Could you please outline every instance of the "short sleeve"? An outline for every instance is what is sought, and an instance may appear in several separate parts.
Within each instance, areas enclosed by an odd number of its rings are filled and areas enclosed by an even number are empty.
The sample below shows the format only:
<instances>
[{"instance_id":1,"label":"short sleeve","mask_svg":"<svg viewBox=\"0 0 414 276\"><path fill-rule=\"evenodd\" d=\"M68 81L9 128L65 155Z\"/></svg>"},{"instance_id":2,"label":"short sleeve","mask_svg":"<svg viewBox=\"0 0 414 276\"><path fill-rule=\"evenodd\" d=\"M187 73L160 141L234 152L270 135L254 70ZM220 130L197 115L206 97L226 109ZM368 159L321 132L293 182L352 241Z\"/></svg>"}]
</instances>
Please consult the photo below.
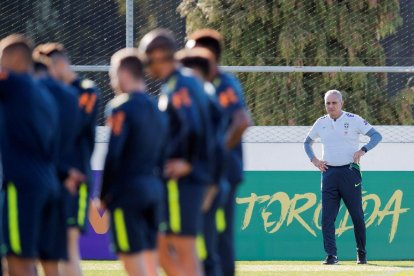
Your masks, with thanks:
<instances>
[{"instance_id":1,"label":"short sleeve","mask_svg":"<svg viewBox=\"0 0 414 276\"><path fill-rule=\"evenodd\" d=\"M313 140L314 140L320 137L319 134L319 120L317 120L312 127L308 134L308 138L309 137Z\"/></svg>"},{"instance_id":2,"label":"short sleeve","mask_svg":"<svg viewBox=\"0 0 414 276\"><path fill-rule=\"evenodd\" d=\"M240 92L235 89L231 86L227 86L224 90L219 93L218 97L218 101L221 107L225 110L230 114L232 114L238 110L244 108L243 100Z\"/></svg>"},{"instance_id":3,"label":"short sleeve","mask_svg":"<svg viewBox=\"0 0 414 276\"><path fill-rule=\"evenodd\" d=\"M365 120L359 116L356 116L355 118L358 132L361 134L365 135L372 129L372 125L371 125Z\"/></svg>"},{"instance_id":4,"label":"short sleeve","mask_svg":"<svg viewBox=\"0 0 414 276\"><path fill-rule=\"evenodd\" d=\"M232 115L237 111L245 108L243 96L243 89L238 79L234 75L227 73L221 75L219 82L215 84L217 88L217 98L218 102L221 107L227 114Z\"/></svg>"}]
</instances>

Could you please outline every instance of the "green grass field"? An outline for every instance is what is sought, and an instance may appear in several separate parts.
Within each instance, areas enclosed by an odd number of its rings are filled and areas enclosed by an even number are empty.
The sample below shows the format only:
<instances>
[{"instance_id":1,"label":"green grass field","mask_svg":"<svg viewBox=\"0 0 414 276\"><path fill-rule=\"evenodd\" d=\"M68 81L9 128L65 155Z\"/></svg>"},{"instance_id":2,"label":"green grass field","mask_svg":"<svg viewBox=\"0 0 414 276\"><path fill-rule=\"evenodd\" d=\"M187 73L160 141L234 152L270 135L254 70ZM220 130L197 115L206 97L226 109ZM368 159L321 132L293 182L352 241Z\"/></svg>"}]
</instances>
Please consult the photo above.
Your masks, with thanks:
<instances>
[{"instance_id":1,"label":"green grass field","mask_svg":"<svg viewBox=\"0 0 414 276\"><path fill-rule=\"evenodd\" d=\"M319 261L280 261L252 262L245 261L241 262L237 262L237 275L244 276L257 275L261 276L270 275L285 275L289 276L308 275L391 275L402 275L406 276L410 275L414 275L414 261L372 261L367 265L356 265L355 262L347 261L342 262L338 265L330 266L323 266ZM125 275L120 263L116 261L83 261L82 266L85 276L110 276Z\"/></svg>"}]
</instances>

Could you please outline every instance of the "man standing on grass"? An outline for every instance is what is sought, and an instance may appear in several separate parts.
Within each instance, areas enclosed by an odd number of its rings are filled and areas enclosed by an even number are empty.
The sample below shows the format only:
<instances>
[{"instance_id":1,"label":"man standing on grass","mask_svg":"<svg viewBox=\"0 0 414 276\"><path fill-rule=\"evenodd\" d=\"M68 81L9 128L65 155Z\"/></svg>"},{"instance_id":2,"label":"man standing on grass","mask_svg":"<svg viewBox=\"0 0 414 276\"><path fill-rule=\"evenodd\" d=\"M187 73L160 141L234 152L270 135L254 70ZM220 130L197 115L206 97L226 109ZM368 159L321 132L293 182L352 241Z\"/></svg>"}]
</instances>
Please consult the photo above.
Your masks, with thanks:
<instances>
[{"instance_id":1,"label":"man standing on grass","mask_svg":"<svg viewBox=\"0 0 414 276\"><path fill-rule=\"evenodd\" d=\"M22 35L14 34L3 39L0 43L0 99L2 110L4 132L1 140L2 162L4 171L3 188L5 195L2 230L3 234L1 249L7 260L8 271L10 275L37 275L36 265L39 259L46 275L58 275L57 261L61 258L60 252L56 252L55 245L59 243L61 227L60 218L60 188L55 165L58 144L59 140L58 111L56 103L52 97L31 75L33 67L32 52L32 42Z\"/></svg>"},{"instance_id":2,"label":"man standing on grass","mask_svg":"<svg viewBox=\"0 0 414 276\"><path fill-rule=\"evenodd\" d=\"M203 231L197 238L197 248L200 259L203 261L204 276L218 276L222 275L218 251L218 233L216 223L216 214L219 207L221 207L226 199L226 195L229 189L228 184L225 178L225 159L227 152L225 148L225 136L229 118L226 117L218 102L218 98L216 95L216 90L211 82L213 77L213 69L215 65L214 53L204 48L199 47L192 49L184 49L175 54L176 58L184 67L191 68L195 74L203 80L205 89L205 93L209 96L211 120L213 128L215 142L214 167L212 174L212 182L209 186L203 201Z\"/></svg>"},{"instance_id":3,"label":"man standing on grass","mask_svg":"<svg viewBox=\"0 0 414 276\"><path fill-rule=\"evenodd\" d=\"M57 154L55 156L55 163L60 185L58 198L59 208L59 214L55 223L59 226L56 232L58 236L56 243L50 246L55 253L56 269L58 269L58 260L68 260L67 245L68 241L67 236L66 213L66 208L65 201L67 192L76 195L78 184L84 181L82 174L72 174L73 165L67 157L71 153L77 150L75 147L75 134L79 131L80 112L78 105L77 91L53 78L50 73L49 65L50 60L41 53L42 44L34 49L33 54L34 66L34 70L33 74L38 83L46 89L55 101L58 111L58 129L57 133L59 138Z\"/></svg>"},{"instance_id":4,"label":"man standing on grass","mask_svg":"<svg viewBox=\"0 0 414 276\"><path fill-rule=\"evenodd\" d=\"M243 161L242 136L245 131L251 124L251 119L244 101L242 86L237 78L230 73L221 71L218 66L223 50L223 37L217 31L210 29L203 29L190 34L189 39L186 44L186 48L205 48L211 51L214 57L211 81L216 90L216 96L224 116L227 120L225 139L225 146L227 150L226 158L225 179L229 185L229 191L223 206L218 209L216 215L217 220L218 242L218 253L220 260L223 275L230 276L235 274L235 264L234 231L233 231L237 189L243 180ZM207 260L208 264L212 260Z\"/></svg>"},{"instance_id":5,"label":"man standing on grass","mask_svg":"<svg viewBox=\"0 0 414 276\"><path fill-rule=\"evenodd\" d=\"M102 189L100 196L102 203L111 211L111 223L114 247L128 274L133 275L158 275L157 269L156 243L158 230L160 206L162 195L161 169L163 165L164 150L168 128L166 115L159 110L156 103L146 92L144 69L143 63L137 49L131 48L126 48L115 53L111 59L111 68L110 72L111 84L117 95L108 105L108 125L112 128L103 175Z\"/></svg>"},{"instance_id":6,"label":"man standing on grass","mask_svg":"<svg viewBox=\"0 0 414 276\"><path fill-rule=\"evenodd\" d=\"M327 256L323 264L329 265L338 263L337 251L335 237L335 222L342 198L353 222L357 249L357 264L366 264L366 230L362 205L362 177L359 164L361 157L371 150L381 141L382 137L370 124L359 116L342 110L344 104L341 92L334 90L329 90L325 95L325 106L328 114L318 119L313 126L304 142L304 147L307 154L312 163L322 172L322 227L324 246ZM313 152L312 145L319 136L323 145L323 156L322 161L318 159ZM359 135L366 135L370 137L369 143L359 149Z\"/></svg>"},{"instance_id":7,"label":"man standing on grass","mask_svg":"<svg viewBox=\"0 0 414 276\"><path fill-rule=\"evenodd\" d=\"M160 225L159 250L160 263L167 275L202 275L201 265L196 250L196 236L200 233L202 225L202 205L207 186L211 183L212 161L214 150L214 140L210 118L209 101L208 97L205 93L203 83L198 79L187 69L181 68L174 59L174 55L177 49L177 44L175 38L168 30L157 29L144 36L140 43L139 48L141 52L146 55L146 67L151 78L162 81L161 93L158 104L160 110L167 114L170 127L168 136L166 164L164 170L165 183L164 204L162 221Z\"/></svg>"},{"instance_id":8,"label":"man standing on grass","mask_svg":"<svg viewBox=\"0 0 414 276\"><path fill-rule=\"evenodd\" d=\"M92 179L92 173L90 161L94 149L95 141L95 132L98 109L99 90L93 81L80 77L72 70L68 53L62 44L58 43L48 43L37 47L39 51L50 60L49 66L49 70L52 77L70 86L76 90L80 115L79 126L79 130L75 135L75 150L62 157L73 165L69 172L69 179L79 179L84 178L85 180L78 185L74 194L70 193L66 193L65 203L66 205L68 232L68 250L69 260L64 265L64 270L65 274L77 276L82 275L80 264L79 238L81 233L85 233Z\"/></svg>"}]
</instances>

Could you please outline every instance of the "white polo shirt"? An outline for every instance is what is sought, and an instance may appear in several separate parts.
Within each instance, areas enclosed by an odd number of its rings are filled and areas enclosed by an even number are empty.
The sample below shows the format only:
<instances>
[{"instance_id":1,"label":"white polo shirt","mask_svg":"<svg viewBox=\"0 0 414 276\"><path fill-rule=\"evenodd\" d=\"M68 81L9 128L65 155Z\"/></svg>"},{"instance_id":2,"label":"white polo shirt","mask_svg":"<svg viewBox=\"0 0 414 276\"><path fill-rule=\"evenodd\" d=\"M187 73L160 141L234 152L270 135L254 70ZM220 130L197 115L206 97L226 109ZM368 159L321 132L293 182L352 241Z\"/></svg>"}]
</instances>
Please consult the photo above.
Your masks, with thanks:
<instances>
[{"instance_id":1,"label":"white polo shirt","mask_svg":"<svg viewBox=\"0 0 414 276\"><path fill-rule=\"evenodd\" d=\"M358 115L343 111L343 114L338 119L334 120L328 114L318 119L313 126L308 135L313 140L320 138L323 145L323 160L327 162L328 165L335 166L341 166L349 164L353 162L353 156L355 152L359 150L359 135L366 135L367 133L372 127L369 123Z\"/></svg>"}]
</instances>

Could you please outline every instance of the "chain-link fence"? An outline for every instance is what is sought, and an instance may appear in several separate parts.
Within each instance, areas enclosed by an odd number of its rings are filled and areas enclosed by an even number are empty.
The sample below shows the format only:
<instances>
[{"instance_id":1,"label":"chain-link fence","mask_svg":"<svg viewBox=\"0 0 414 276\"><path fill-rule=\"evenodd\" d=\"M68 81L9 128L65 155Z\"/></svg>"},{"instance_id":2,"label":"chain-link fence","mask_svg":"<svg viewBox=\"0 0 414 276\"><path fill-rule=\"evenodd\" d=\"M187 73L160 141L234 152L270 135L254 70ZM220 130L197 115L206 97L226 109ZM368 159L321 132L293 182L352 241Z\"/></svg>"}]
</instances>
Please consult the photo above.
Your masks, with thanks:
<instances>
[{"instance_id":1,"label":"chain-link fence","mask_svg":"<svg viewBox=\"0 0 414 276\"><path fill-rule=\"evenodd\" d=\"M258 127L250 131L246 136L247 141L293 142L303 138L303 134L314 121L324 113L323 93L331 88L343 91L345 95L345 110L359 114L375 125L400 126L383 128L388 141L406 142L414 140L412 129L413 121L414 86L411 81L414 52L414 2L410 0L292 0L288 1L276 0L237 1L219 0L55 0L19 1L3 0L0 6L0 37L16 32L29 34L37 43L59 41L66 45L76 70L88 71L80 73L96 81L102 92L101 110L99 124L103 124L103 106L113 97L106 70L111 54L127 45L135 44L148 31L159 26L172 30L182 47L187 33L202 27L210 27L219 30L225 39L222 64L231 67L225 69L236 71L244 87L246 102ZM156 95L158 85L150 83L150 91Z\"/></svg>"}]
</instances>

